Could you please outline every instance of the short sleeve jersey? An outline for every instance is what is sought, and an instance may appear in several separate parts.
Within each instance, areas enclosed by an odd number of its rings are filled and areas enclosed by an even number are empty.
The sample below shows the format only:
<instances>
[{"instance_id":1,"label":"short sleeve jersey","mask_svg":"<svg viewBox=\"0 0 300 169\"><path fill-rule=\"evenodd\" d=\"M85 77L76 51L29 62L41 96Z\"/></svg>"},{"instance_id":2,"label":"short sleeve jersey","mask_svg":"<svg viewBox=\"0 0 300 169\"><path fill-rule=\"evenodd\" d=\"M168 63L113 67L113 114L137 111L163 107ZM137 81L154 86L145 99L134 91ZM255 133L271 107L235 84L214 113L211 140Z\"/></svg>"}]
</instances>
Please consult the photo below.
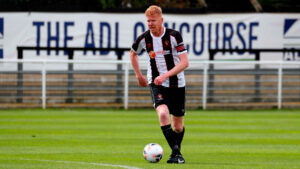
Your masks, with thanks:
<instances>
[{"instance_id":1,"label":"short sleeve jersey","mask_svg":"<svg viewBox=\"0 0 300 169\"><path fill-rule=\"evenodd\" d=\"M140 53L143 49L147 51L148 56L147 77L149 84L153 83L156 77L165 73L170 70L176 65L178 64L180 60L178 56L181 54L186 53L187 51L184 46L182 37L178 31L172 29L164 28L164 33L159 37L154 36L149 30L140 35L132 45L132 50L137 53ZM164 82L163 82L162 86L167 87L176 88L185 86L184 72L182 71L176 75L169 78Z\"/></svg>"}]
</instances>

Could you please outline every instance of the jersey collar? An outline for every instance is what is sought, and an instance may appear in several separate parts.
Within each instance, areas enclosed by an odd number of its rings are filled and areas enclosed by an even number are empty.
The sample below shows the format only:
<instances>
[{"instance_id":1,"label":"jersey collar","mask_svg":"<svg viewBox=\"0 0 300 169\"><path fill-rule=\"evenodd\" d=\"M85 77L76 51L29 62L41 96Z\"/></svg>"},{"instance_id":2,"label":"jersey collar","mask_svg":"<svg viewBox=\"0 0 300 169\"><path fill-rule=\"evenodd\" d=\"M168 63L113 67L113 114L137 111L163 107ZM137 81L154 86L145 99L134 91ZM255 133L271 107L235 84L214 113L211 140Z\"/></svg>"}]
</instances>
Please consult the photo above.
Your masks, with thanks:
<instances>
[{"instance_id":1,"label":"jersey collar","mask_svg":"<svg viewBox=\"0 0 300 169\"><path fill-rule=\"evenodd\" d=\"M166 31L166 28L164 27L163 26L164 30L164 31L162 35L158 37L153 35L151 32L150 30L150 33L153 39L154 38L162 38L164 35Z\"/></svg>"}]
</instances>

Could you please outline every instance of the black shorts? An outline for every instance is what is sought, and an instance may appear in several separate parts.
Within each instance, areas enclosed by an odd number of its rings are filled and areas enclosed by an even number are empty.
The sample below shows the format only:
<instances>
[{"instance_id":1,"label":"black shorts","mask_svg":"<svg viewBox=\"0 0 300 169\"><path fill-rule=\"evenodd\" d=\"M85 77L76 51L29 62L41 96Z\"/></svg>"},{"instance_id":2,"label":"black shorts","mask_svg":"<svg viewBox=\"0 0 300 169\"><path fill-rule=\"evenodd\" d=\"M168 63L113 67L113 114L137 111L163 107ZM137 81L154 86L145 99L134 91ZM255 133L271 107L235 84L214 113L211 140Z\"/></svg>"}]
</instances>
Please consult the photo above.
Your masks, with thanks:
<instances>
[{"instance_id":1,"label":"black shorts","mask_svg":"<svg viewBox=\"0 0 300 169\"><path fill-rule=\"evenodd\" d=\"M152 98L152 100L154 104L154 108L156 108L160 105L164 104L167 105L170 113L171 114L175 116L184 116L185 114L185 87L177 88L169 88L161 86L153 85L155 84L151 84L149 85L150 89Z\"/></svg>"}]
</instances>

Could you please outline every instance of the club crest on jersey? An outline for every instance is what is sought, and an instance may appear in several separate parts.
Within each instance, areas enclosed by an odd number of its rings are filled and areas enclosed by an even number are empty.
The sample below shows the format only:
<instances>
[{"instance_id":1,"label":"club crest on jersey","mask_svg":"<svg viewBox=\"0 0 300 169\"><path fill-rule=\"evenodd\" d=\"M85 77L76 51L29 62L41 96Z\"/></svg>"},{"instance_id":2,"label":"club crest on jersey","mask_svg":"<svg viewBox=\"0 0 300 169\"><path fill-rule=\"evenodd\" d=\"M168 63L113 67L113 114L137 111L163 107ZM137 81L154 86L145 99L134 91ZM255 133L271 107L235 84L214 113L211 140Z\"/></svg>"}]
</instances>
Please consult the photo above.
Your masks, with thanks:
<instances>
[{"instance_id":1,"label":"club crest on jersey","mask_svg":"<svg viewBox=\"0 0 300 169\"><path fill-rule=\"evenodd\" d=\"M149 54L150 58L154 59L156 57L156 53L152 51L150 51Z\"/></svg>"},{"instance_id":2,"label":"club crest on jersey","mask_svg":"<svg viewBox=\"0 0 300 169\"><path fill-rule=\"evenodd\" d=\"M170 43L169 40L165 40L164 43L165 46L168 47Z\"/></svg>"}]
</instances>

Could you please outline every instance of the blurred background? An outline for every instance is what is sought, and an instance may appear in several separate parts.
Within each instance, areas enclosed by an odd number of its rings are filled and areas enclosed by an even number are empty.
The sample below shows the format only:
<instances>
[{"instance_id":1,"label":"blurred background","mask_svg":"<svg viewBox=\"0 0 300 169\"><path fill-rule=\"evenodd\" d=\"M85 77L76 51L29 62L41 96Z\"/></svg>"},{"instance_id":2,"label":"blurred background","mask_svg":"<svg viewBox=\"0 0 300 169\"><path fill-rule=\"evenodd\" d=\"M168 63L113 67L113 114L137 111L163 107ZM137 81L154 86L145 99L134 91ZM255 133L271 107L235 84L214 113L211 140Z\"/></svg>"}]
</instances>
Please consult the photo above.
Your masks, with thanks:
<instances>
[{"instance_id":1,"label":"blurred background","mask_svg":"<svg viewBox=\"0 0 300 169\"><path fill-rule=\"evenodd\" d=\"M231 12L300 12L300 5L299 0L89 0L88 2L81 0L1 0L0 5L0 11L50 11L57 12L55 11L70 12L143 12L145 8L152 4L156 4L164 8L164 12L171 13L208 13Z\"/></svg>"}]
</instances>

